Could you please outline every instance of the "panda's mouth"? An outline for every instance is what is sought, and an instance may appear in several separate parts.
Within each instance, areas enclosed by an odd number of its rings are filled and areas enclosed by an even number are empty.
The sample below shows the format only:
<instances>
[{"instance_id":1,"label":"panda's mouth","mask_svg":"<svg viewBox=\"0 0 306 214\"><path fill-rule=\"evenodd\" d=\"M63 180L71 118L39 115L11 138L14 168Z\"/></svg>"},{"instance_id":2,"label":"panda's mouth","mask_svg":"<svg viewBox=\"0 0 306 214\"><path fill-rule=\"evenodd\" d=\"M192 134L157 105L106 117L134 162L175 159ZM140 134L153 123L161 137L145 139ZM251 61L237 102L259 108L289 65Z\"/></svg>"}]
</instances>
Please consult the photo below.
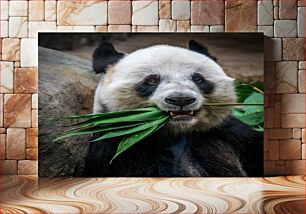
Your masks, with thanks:
<instances>
[{"instance_id":1,"label":"panda's mouth","mask_svg":"<svg viewBox=\"0 0 306 214\"><path fill-rule=\"evenodd\" d=\"M194 111L170 111L169 113L172 118L183 118L188 117L186 118L190 117L193 117L194 115Z\"/></svg>"}]
</instances>

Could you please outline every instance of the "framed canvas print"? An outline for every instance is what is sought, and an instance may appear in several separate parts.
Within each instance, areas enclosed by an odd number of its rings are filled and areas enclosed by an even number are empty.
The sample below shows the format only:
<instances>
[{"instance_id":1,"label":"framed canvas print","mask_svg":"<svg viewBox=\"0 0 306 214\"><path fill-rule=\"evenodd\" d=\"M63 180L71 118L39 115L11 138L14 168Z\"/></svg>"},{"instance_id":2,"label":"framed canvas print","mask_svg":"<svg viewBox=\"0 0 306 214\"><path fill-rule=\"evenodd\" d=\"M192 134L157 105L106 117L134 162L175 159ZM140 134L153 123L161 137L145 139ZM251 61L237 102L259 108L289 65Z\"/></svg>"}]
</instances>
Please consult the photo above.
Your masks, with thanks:
<instances>
[{"instance_id":1,"label":"framed canvas print","mask_svg":"<svg viewBox=\"0 0 306 214\"><path fill-rule=\"evenodd\" d=\"M39 33L39 176L44 177L69 176L96 177L227 177L263 176L264 89L263 84L263 34L259 33L170 33Z\"/></svg>"}]
</instances>

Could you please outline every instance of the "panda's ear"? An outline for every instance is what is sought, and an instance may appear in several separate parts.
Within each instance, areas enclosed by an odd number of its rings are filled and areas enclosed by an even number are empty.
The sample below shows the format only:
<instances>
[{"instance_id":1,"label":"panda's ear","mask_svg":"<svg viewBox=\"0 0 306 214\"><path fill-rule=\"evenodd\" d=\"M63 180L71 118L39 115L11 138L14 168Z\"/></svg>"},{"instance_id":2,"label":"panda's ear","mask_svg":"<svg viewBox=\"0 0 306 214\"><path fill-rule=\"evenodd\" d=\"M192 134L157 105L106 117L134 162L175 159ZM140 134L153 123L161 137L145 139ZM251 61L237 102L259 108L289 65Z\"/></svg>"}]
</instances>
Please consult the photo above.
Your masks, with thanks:
<instances>
[{"instance_id":1,"label":"panda's ear","mask_svg":"<svg viewBox=\"0 0 306 214\"><path fill-rule=\"evenodd\" d=\"M189 42L189 49L196 52L203 54L207 56L215 61L217 61L217 58L209 53L208 50L208 48L204 45L192 39Z\"/></svg>"},{"instance_id":2,"label":"panda's ear","mask_svg":"<svg viewBox=\"0 0 306 214\"><path fill-rule=\"evenodd\" d=\"M108 66L114 64L115 64L125 55L122 53L117 52L112 44L108 42L103 42L99 44L99 45L95 50L93 54L92 65L93 63L93 69L95 72L96 73L105 73Z\"/></svg>"}]
</instances>

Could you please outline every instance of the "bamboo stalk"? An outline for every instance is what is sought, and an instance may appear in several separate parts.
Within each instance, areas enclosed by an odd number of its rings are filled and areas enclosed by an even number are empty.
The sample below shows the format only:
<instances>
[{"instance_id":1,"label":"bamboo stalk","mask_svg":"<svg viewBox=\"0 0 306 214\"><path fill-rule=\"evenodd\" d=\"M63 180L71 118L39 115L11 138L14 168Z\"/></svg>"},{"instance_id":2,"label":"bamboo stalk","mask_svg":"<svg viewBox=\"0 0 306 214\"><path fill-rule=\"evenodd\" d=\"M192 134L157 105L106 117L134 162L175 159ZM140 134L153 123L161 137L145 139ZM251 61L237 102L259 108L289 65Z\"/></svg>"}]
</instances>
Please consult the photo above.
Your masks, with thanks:
<instances>
[{"instance_id":1,"label":"bamboo stalk","mask_svg":"<svg viewBox=\"0 0 306 214\"><path fill-rule=\"evenodd\" d=\"M265 104L259 103L261 104L257 103L207 103L202 105L207 106L261 106Z\"/></svg>"},{"instance_id":2,"label":"bamboo stalk","mask_svg":"<svg viewBox=\"0 0 306 214\"><path fill-rule=\"evenodd\" d=\"M264 94L264 92L258 88L254 86L252 86L253 90L254 90L262 94Z\"/></svg>"}]
</instances>

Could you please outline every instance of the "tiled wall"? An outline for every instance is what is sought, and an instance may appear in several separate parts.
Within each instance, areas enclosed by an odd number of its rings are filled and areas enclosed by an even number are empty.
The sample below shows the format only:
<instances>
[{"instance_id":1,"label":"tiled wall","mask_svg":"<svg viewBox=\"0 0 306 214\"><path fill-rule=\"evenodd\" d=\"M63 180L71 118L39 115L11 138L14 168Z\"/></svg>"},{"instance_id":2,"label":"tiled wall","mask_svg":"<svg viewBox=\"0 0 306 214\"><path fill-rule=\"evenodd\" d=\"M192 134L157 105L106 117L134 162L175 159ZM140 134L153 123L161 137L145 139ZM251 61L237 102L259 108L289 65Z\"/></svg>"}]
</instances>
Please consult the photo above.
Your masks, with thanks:
<instances>
[{"instance_id":1,"label":"tiled wall","mask_svg":"<svg viewBox=\"0 0 306 214\"><path fill-rule=\"evenodd\" d=\"M111 0L107 1L93 0L62 1L48 0L44 1L34 0L17 0L7 1L1 0L1 31L0 48L1 52L0 99L0 158L2 174L37 174L37 31L112 32L214 32L262 32L273 39L266 42L265 46L266 110L265 173L269 175L304 174L306 158L305 99L305 71L306 67L304 54L305 20L305 1L287 0L225 0L164 0L160 1L144 0Z\"/></svg>"}]
</instances>

